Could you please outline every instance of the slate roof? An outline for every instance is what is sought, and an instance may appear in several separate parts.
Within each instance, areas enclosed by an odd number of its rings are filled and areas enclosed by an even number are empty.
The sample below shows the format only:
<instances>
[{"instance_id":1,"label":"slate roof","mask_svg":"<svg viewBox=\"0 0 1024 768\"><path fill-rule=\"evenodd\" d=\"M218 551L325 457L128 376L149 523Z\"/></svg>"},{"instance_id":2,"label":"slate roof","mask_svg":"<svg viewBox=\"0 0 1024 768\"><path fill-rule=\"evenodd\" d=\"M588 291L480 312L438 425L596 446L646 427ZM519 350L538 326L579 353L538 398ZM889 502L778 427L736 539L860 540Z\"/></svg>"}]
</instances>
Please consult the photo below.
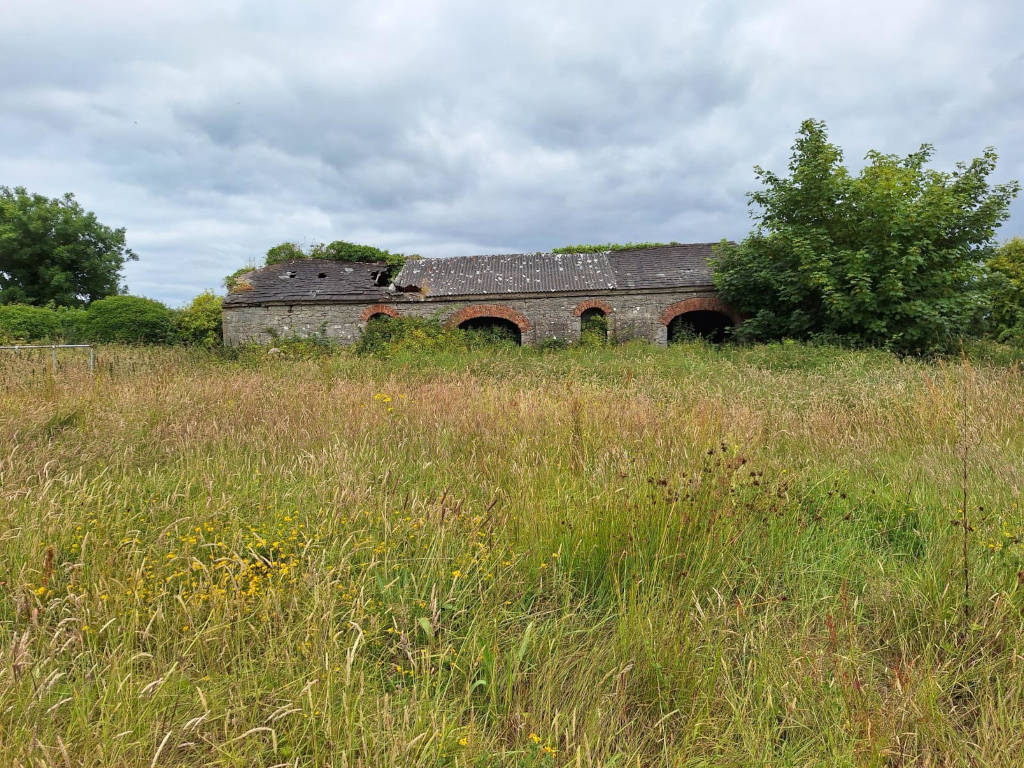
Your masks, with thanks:
<instances>
[{"instance_id":1,"label":"slate roof","mask_svg":"<svg viewBox=\"0 0 1024 768\"><path fill-rule=\"evenodd\" d=\"M598 291L602 290L688 287L711 285L710 262L713 243L699 243L584 254L515 254L423 259L407 262L394 283L400 291L419 287L429 297L501 294Z\"/></svg>"},{"instance_id":2,"label":"slate roof","mask_svg":"<svg viewBox=\"0 0 1024 768\"><path fill-rule=\"evenodd\" d=\"M374 273L387 269L387 265L382 263L344 262L317 259L291 261L260 268L239 278L252 286L252 290L232 291L224 300L225 306L239 306L271 302L344 301L383 301L394 297L386 286L376 286Z\"/></svg>"},{"instance_id":3,"label":"slate roof","mask_svg":"<svg viewBox=\"0 0 1024 768\"><path fill-rule=\"evenodd\" d=\"M700 286L712 284L710 265L713 243L694 243L608 252L608 258L616 279L616 287L622 289L658 288Z\"/></svg>"},{"instance_id":4,"label":"slate roof","mask_svg":"<svg viewBox=\"0 0 1024 768\"><path fill-rule=\"evenodd\" d=\"M537 253L533 254L512 254L420 259L407 262L395 280L395 286L400 290L419 287L428 297L520 293L538 293L605 290L616 288L616 279L605 254L562 254Z\"/></svg>"},{"instance_id":5,"label":"slate roof","mask_svg":"<svg viewBox=\"0 0 1024 768\"><path fill-rule=\"evenodd\" d=\"M299 260L257 269L242 277L253 289L230 293L224 300L225 306L241 306L271 302L288 303L345 301L362 302L393 302L408 298L401 292L421 290L427 299L434 297L627 290L707 286L712 284L709 262L712 256L712 243L697 243L597 253L556 254L546 253L489 255L409 260L395 279L393 289L375 284L374 274L388 267L382 263L359 263L324 260Z\"/></svg>"}]
</instances>

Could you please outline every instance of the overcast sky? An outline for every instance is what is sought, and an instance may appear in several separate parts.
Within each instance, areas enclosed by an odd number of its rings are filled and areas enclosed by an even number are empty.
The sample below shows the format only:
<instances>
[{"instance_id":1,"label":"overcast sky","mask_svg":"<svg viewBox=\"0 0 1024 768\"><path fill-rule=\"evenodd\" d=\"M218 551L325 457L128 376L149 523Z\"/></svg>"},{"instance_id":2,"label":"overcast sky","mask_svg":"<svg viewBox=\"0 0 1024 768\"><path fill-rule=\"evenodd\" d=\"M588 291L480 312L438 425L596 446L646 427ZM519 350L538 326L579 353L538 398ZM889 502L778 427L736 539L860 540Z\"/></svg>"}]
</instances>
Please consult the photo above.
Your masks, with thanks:
<instances>
[{"instance_id":1,"label":"overcast sky","mask_svg":"<svg viewBox=\"0 0 1024 768\"><path fill-rule=\"evenodd\" d=\"M994 144L1001 157L995 180L1024 179L1024 2L950 0L831 2L680 2L637 0L622 3L453 0L269 2L105 0L1 0L0 29L0 183L54 196L70 191L108 226L126 227L129 245L140 257L125 272L130 291L179 305L286 239L305 243L344 239L427 256L544 250L576 242L741 239L751 226L744 195L754 187L753 164L784 171L795 132L805 117L822 119L854 168L870 148L904 155L926 142L936 145L935 167L948 168ZM1000 237L1024 233L1024 201L1018 200Z\"/></svg>"}]
</instances>

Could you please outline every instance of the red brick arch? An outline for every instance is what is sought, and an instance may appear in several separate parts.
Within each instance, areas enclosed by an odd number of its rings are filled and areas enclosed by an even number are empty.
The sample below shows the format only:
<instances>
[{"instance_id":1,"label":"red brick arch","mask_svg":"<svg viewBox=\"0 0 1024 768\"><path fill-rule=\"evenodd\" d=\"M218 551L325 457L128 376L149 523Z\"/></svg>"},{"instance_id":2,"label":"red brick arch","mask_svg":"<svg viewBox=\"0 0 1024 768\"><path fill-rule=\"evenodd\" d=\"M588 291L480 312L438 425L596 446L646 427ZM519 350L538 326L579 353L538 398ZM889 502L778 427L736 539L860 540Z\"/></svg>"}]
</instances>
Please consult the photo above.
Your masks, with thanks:
<instances>
[{"instance_id":1,"label":"red brick arch","mask_svg":"<svg viewBox=\"0 0 1024 768\"><path fill-rule=\"evenodd\" d=\"M741 322L741 316L717 297L695 297L671 304L662 314L660 320L662 325L668 326L675 317L685 313L697 311L710 311L722 314L730 318L735 325Z\"/></svg>"},{"instance_id":2,"label":"red brick arch","mask_svg":"<svg viewBox=\"0 0 1024 768\"><path fill-rule=\"evenodd\" d=\"M517 326L521 333L526 333L532 326L524 314L505 306L493 304L477 304L466 307L452 315L447 322L447 326L456 327L467 320L484 317L493 317L508 320Z\"/></svg>"},{"instance_id":3,"label":"red brick arch","mask_svg":"<svg viewBox=\"0 0 1024 768\"><path fill-rule=\"evenodd\" d=\"M361 314L360 322L367 323L373 316L381 314L394 318L399 317L399 313L394 308L384 304L375 304L365 308Z\"/></svg>"},{"instance_id":4,"label":"red brick arch","mask_svg":"<svg viewBox=\"0 0 1024 768\"><path fill-rule=\"evenodd\" d=\"M574 316L579 317L588 310L593 309L600 309L605 315L609 315L613 312L611 306L604 302L599 300L586 300L579 303L573 311Z\"/></svg>"}]
</instances>

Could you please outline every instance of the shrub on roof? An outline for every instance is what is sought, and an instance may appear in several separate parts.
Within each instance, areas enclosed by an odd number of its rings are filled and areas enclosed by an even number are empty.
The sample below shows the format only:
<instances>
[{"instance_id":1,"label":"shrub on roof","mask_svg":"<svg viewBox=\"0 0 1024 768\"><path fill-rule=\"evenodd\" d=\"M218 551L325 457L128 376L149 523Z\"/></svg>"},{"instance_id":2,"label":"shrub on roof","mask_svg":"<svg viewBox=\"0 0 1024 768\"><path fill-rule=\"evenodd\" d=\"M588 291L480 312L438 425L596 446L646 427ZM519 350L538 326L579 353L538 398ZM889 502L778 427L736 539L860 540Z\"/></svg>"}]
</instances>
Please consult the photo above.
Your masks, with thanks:
<instances>
[{"instance_id":1,"label":"shrub on roof","mask_svg":"<svg viewBox=\"0 0 1024 768\"><path fill-rule=\"evenodd\" d=\"M585 244L571 245L552 249L552 253L568 254L577 253L602 253L608 251L618 251L659 247L673 245L681 245L677 242L673 241L669 243L647 242L642 242L634 243L630 242L623 244L614 243L596 244Z\"/></svg>"},{"instance_id":2,"label":"shrub on roof","mask_svg":"<svg viewBox=\"0 0 1024 768\"><path fill-rule=\"evenodd\" d=\"M284 242L269 249L266 254L266 266L290 261L308 259L322 259L346 262L381 262L387 264L389 277L394 277L401 269L407 258L418 258L418 255L406 255L392 252L372 246L338 240L328 243L317 243L305 248L293 242Z\"/></svg>"}]
</instances>

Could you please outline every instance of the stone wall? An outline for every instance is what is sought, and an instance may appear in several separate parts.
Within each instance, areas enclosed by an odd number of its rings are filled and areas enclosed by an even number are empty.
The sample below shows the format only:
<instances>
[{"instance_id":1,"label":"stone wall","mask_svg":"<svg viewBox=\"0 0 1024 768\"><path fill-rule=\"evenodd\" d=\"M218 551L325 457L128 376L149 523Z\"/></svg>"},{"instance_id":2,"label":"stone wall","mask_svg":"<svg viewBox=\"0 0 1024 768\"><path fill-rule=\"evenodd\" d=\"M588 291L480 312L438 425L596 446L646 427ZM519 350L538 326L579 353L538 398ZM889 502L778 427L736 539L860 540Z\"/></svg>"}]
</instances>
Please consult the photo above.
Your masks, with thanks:
<instances>
[{"instance_id":1,"label":"stone wall","mask_svg":"<svg viewBox=\"0 0 1024 768\"><path fill-rule=\"evenodd\" d=\"M712 289L673 290L625 292L621 291L593 294L506 297L502 296L475 297L471 300L415 299L406 294L396 294L394 301L383 305L364 303L338 303L250 306L228 306L224 308L224 340L229 346L247 342L269 343L275 337L323 335L342 344L355 343L370 314L391 309L399 316L437 316L441 321L456 324L467 318L493 315L511 320L520 326L523 344L536 344L550 338L574 342L580 338L582 309L595 306L611 308L608 318L610 336L617 340L639 338L660 344L667 343L667 324L675 315L685 311L706 310L720 311L738 321L736 316L716 298Z\"/></svg>"}]
</instances>

